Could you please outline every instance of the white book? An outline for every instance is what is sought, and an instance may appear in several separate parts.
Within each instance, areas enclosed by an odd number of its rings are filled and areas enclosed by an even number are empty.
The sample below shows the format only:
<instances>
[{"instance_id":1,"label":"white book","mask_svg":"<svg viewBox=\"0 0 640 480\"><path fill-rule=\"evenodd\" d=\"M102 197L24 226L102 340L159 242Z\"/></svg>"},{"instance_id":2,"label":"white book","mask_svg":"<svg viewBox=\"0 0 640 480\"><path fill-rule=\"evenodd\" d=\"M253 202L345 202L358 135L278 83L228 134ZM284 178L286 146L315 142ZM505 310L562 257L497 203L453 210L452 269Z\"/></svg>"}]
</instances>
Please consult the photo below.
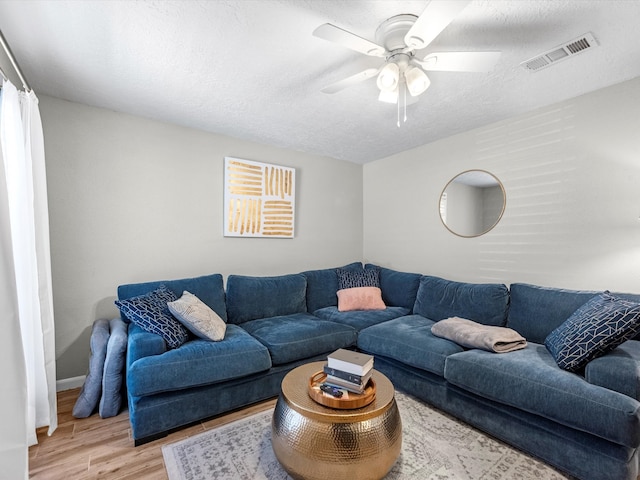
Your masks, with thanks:
<instances>
[{"instance_id":1,"label":"white book","mask_svg":"<svg viewBox=\"0 0 640 480\"><path fill-rule=\"evenodd\" d=\"M328 367L357 375L364 376L373 368L374 358L373 356L360 352L343 349L339 349L327 356Z\"/></svg>"}]
</instances>

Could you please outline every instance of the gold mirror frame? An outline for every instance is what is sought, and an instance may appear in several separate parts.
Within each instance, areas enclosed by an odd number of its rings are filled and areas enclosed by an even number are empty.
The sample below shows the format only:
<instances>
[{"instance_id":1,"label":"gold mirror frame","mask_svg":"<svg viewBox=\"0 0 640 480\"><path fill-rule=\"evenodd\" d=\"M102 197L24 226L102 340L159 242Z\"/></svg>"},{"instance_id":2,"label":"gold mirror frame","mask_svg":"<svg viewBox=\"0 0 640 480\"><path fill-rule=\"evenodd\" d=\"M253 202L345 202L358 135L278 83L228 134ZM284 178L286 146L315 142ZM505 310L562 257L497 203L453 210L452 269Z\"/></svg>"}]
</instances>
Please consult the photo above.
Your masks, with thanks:
<instances>
[{"instance_id":1,"label":"gold mirror frame","mask_svg":"<svg viewBox=\"0 0 640 480\"><path fill-rule=\"evenodd\" d=\"M466 238L478 237L487 233L497 225L503 216L506 206L506 192L502 183L495 175L485 170L471 169L460 173L450 180L445 186L439 198L439 216L445 228L455 235ZM456 224L456 221L451 221L450 210L451 200L454 195L457 211L463 210L464 219ZM474 200L479 196L482 197L482 213L476 212L478 206ZM501 192L502 198L501 205L498 205L500 199L496 192ZM486 203L490 204L488 208L484 208Z\"/></svg>"}]
</instances>

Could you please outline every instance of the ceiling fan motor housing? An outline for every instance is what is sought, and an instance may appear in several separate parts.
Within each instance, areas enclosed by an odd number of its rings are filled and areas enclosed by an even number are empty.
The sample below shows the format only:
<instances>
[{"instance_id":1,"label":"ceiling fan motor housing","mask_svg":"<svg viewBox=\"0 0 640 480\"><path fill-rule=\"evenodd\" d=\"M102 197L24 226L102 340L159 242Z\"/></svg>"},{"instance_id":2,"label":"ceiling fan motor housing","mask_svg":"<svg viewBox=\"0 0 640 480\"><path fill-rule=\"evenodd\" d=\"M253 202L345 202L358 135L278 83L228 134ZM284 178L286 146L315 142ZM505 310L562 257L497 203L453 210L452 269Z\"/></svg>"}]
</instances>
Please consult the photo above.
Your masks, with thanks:
<instances>
[{"instance_id":1,"label":"ceiling fan motor housing","mask_svg":"<svg viewBox=\"0 0 640 480\"><path fill-rule=\"evenodd\" d=\"M407 33L416 21L418 17L411 14L400 14L392 17L383 22L377 29L375 34L376 42L386 48L386 50L392 53L397 50L403 50L407 47L404 40Z\"/></svg>"}]
</instances>

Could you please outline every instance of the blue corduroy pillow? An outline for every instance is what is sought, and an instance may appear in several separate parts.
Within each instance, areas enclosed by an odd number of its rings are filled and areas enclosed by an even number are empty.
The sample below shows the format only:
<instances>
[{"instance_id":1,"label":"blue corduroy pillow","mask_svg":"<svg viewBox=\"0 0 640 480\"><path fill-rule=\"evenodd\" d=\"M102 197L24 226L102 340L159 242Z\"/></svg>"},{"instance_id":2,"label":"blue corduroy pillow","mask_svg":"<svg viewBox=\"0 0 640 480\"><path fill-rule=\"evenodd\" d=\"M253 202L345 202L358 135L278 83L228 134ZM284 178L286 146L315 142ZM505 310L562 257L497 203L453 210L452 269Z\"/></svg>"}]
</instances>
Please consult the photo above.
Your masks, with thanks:
<instances>
[{"instance_id":1,"label":"blue corduroy pillow","mask_svg":"<svg viewBox=\"0 0 640 480\"><path fill-rule=\"evenodd\" d=\"M605 354L640 332L640 304L614 297L607 291L595 296L578 309L562 324L548 335L545 340L545 345L560 368L573 372L581 369L591 360Z\"/></svg>"},{"instance_id":2,"label":"blue corduroy pillow","mask_svg":"<svg viewBox=\"0 0 640 480\"><path fill-rule=\"evenodd\" d=\"M188 340L189 337L188 332L182 324L172 316L168 308L167 303L177 300L177 296L164 285L160 285L160 287L153 291L146 294L122 300L116 300L115 304L128 319L146 331L160 335L165 341L169 348L177 348Z\"/></svg>"}]
</instances>

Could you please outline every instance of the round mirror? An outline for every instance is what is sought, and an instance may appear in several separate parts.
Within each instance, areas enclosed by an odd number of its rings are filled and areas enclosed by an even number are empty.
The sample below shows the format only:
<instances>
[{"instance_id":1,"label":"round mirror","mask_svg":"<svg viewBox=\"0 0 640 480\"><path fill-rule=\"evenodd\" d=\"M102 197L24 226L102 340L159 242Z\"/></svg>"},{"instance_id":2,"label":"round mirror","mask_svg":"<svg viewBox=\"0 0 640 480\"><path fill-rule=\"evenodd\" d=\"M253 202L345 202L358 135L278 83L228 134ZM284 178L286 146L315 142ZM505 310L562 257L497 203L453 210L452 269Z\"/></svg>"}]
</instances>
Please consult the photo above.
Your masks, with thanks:
<instances>
[{"instance_id":1,"label":"round mirror","mask_svg":"<svg viewBox=\"0 0 640 480\"><path fill-rule=\"evenodd\" d=\"M481 170L469 170L454 177L445 187L440 197L440 203L439 207L441 220L448 230L457 235L464 237L475 237L488 232L498 223L503 214L506 204L506 195L502 183L491 173Z\"/></svg>"}]
</instances>

